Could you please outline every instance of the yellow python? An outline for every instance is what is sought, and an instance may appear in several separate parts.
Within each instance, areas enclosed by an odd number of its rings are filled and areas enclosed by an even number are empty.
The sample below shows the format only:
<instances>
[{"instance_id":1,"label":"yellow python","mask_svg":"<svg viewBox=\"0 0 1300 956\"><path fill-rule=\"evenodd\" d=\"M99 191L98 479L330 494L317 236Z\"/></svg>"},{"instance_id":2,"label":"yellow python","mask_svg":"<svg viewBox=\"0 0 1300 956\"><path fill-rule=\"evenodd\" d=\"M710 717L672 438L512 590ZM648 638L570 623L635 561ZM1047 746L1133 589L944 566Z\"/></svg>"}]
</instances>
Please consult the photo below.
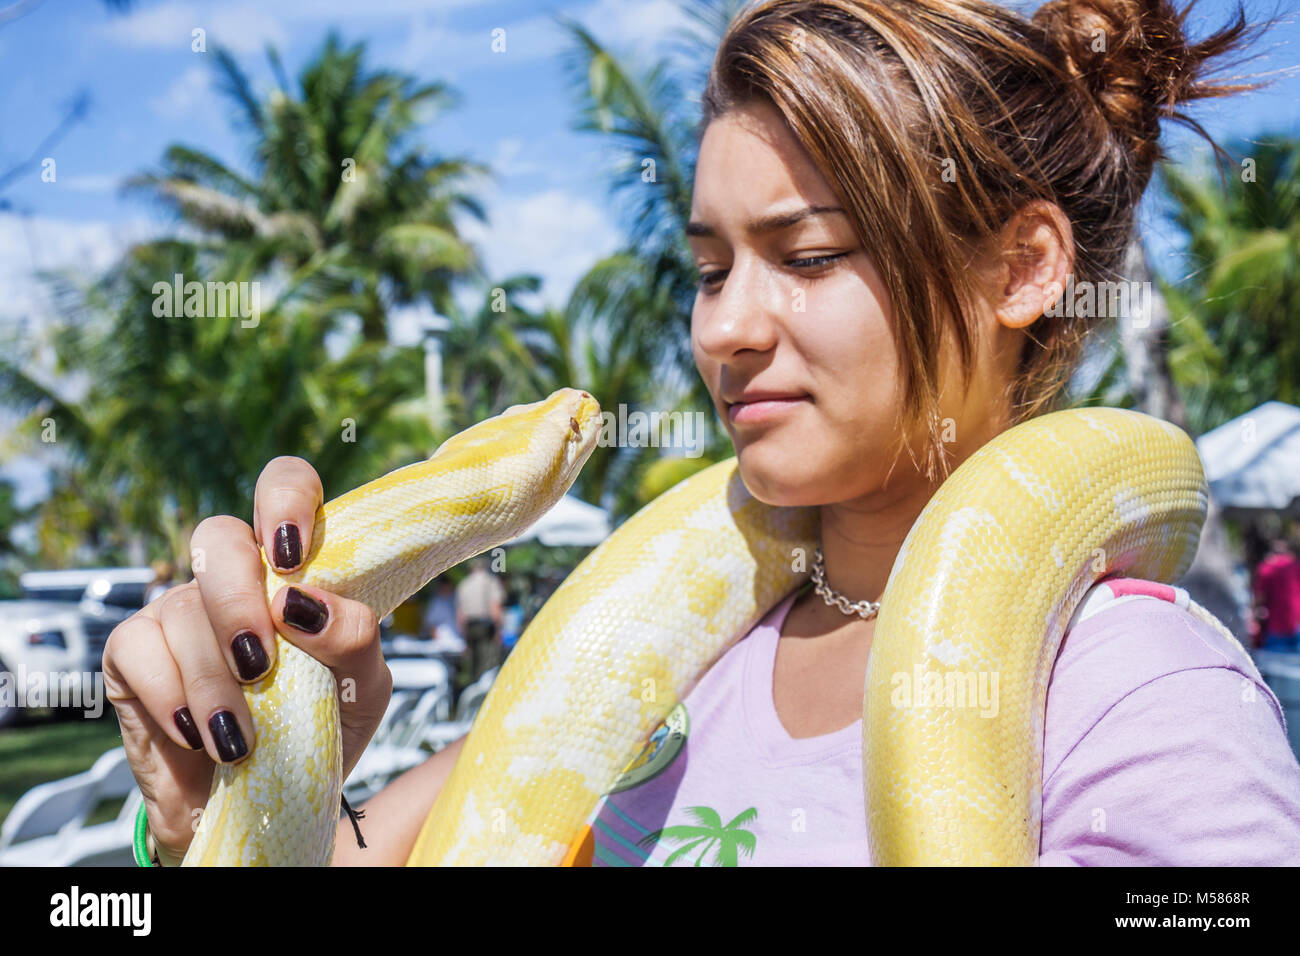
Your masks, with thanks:
<instances>
[{"instance_id":1,"label":"yellow python","mask_svg":"<svg viewBox=\"0 0 1300 956\"><path fill-rule=\"evenodd\" d=\"M600 406L588 393L563 388L544 401L512 408L447 440L429 460L406 466L331 501L317 512L309 555L298 572L280 576L264 560L267 601L285 584L303 582L367 604L381 619L441 571L519 534L565 494L598 441ZM322 865L332 860L342 785L338 693L332 673L319 662L277 635L277 662L267 676L244 689L257 736L251 756L240 764L218 766L208 801L182 865Z\"/></svg>"},{"instance_id":2,"label":"yellow python","mask_svg":"<svg viewBox=\"0 0 1300 956\"><path fill-rule=\"evenodd\" d=\"M1113 572L1173 583L1195 555L1208 498L1201 463L1188 436L1168 423L1129 410L1081 409L1041 416L1002 433L963 463L934 495L907 536L881 599L864 699L863 762L871 861L877 864L1032 864L1038 856L1043 726L1047 684L1066 623L1085 590ZM748 495L732 459L702 471L644 507L581 563L536 616L501 670L411 853L409 864L561 864L602 795L672 708L721 654L806 577L817 535L816 510L771 508ZM222 773L186 862L328 863L338 816L337 727L332 682L279 691L289 661L311 660L280 640L281 663L249 696L274 694L276 704L253 710L259 738L252 759ZM325 544L314 548L300 579L367 601L374 581L360 587L344 559L349 542L392 522L405 530L413 518L348 510L343 503L379 484L395 492L405 481L401 470L324 507ZM482 479L441 460L461 437L479 435L462 453L489 461L519 445L504 417L477 425L411 474L446 472L423 496L463 483L466 496L483 487ZM908 682L947 687L971 674L997 675L997 710L899 697ZM484 514L472 542L443 542L443 556L468 556L514 535ZM281 731L277 709L315 714L315 743ZM573 417L584 436L588 424L552 399L529 407L538 423ZM395 546L381 556L411 592L435 572L408 574ZM386 588L383 608L402 599Z\"/></svg>"}]
</instances>

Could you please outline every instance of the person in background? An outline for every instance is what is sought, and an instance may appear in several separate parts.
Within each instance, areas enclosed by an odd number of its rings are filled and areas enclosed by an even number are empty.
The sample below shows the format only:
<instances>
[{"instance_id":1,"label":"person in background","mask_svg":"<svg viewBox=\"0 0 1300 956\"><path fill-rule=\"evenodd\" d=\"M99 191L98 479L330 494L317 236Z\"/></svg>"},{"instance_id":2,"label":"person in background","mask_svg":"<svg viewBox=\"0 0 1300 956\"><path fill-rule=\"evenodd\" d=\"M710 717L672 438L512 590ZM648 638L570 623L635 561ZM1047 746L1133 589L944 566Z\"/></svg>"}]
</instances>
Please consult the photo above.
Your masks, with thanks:
<instances>
[{"instance_id":1,"label":"person in background","mask_svg":"<svg viewBox=\"0 0 1300 956\"><path fill-rule=\"evenodd\" d=\"M471 560L469 573L456 588L456 623L468 646L464 661L468 668L468 679L463 681L463 686L471 684L500 661L497 640L503 620L505 589L497 578L489 571L486 559L479 557ZM462 676L467 673L463 665Z\"/></svg>"},{"instance_id":2,"label":"person in background","mask_svg":"<svg viewBox=\"0 0 1300 956\"><path fill-rule=\"evenodd\" d=\"M1294 652L1300 649L1300 561L1284 536L1280 535L1272 540L1270 552L1256 568L1254 589L1257 616L1260 621L1260 632L1263 636L1261 648L1265 650Z\"/></svg>"},{"instance_id":3,"label":"person in background","mask_svg":"<svg viewBox=\"0 0 1300 956\"><path fill-rule=\"evenodd\" d=\"M523 632L524 612L523 602L530 589L517 580L507 590L507 603L503 610L503 619L501 631L501 662L507 657Z\"/></svg>"},{"instance_id":4,"label":"person in background","mask_svg":"<svg viewBox=\"0 0 1300 956\"><path fill-rule=\"evenodd\" d=\"M144 598L144 605L148 604L173 586L174 570L173 565L167 560L158 560L151 563L151 568L154 573L154 578L145 589Z\"/></svg>"},{"instance_id":5,"label":"person in background","mask_svg":"<svg viewBox=\"0 0 1300 956\"><path fill-rule=\"evenodd\" d=\"M428 639L436 640L441 637L445 640L449 638L458 640L462 637L457 621L455 587L450 579L440 575L434 582L434 593L426 607L423 625L423 636Z\"/></svg>"}]
</instances>

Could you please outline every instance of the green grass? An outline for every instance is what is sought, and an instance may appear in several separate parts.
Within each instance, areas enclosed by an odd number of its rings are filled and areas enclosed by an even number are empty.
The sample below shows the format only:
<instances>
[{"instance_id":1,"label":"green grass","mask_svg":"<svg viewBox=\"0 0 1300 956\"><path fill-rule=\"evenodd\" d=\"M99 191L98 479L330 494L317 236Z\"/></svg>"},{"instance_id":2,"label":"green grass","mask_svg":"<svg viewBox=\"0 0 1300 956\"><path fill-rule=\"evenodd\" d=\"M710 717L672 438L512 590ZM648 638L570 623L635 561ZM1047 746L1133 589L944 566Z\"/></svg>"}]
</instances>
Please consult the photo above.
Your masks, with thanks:
<instances>
[{"instance_id":1,"label":"green grass","mask_svg":"<svg viewBox=\"0 0 1300 956\"><path fill-rule=\"evenodd\" d=\"M88 770L101 754L122 744L116 716L109 714L100 719L39 720L0 730L0 823L7 816L20 796L35 785ZM92 824L112 819L120 808L122 800L99 805L86 823Z\"/></svg>"}]
</instances>

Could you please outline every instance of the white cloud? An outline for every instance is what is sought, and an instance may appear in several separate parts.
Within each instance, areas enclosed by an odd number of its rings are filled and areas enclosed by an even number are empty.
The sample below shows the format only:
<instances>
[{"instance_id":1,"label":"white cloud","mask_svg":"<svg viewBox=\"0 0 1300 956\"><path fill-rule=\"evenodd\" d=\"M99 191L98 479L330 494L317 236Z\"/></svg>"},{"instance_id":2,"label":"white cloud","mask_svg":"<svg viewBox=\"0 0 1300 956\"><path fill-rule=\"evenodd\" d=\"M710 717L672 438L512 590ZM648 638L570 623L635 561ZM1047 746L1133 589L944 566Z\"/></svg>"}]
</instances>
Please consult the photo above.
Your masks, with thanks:
<instances>
[{"instance_id":1,"label":"white cloud","mask_svg":"<svg viewBox=\"0 0 1300 956\"><path fill-rule=\"evenodd\" d=\"M467 68L510 67L518 64L557 56L568 41L550 16L540 15L512 21L490 22L475 28L447 26L440 7L436 16L427 12L412 15L407 30L407 40L393 58L395 65L404 70L435 74L453 83L457 82L459 70ZM497 29L503 30L504 50L494 46Z\"/></svg>"},{"instance_id":2,"label":"white cloud","mask_svg":"<svg viewBox=\"0 0 1300 956\"><path fill-rule=\"evenodd\" d=\"M146 220L136 219L119 222L65 220L45 217L23 217L10 213L0 213L0 318L19 319L29 317L39 324L49 317L47 297L36 276L37 271L74 267L87 276L100 272L115 263L129 246L158 234L158 227Z\"/></svg>"},{"instance_id":3,"label":"white cloud","mask_svg":"<svg viewBox=\"0 0 1300 956\"><path fill-rule=\"evenodd\" d=\"M568 32L550 12L517 19L505 19L505 8L499 21L489 20L472 29L448 24L449 5L441 4L431 10L429 6L416 4L411 9L406 41L394 60L401 69L431 71L454 82L459 68L492 66L496 62L508 67L515 64L553 58L572 45ZM586 25L598 39L621 52L628 52L648 61L657 53L656 46L670 33L691 23L675 0L597 0L585 8L572 11L560 11ZM504 29L505 49L499 52L493 50L494 30ZM383 5L390 13L405 8L401 2Z\"/></svg>"},{"instance_id":4,"label":"white cloud","mask_svg":"<svg viewBox=\"0 0 1300 956\"><path fill-rule=\"evenodd\" d=\"M576 16L602 42L614 48L630 48L640 55L650 55L653 47L677 29L690 26L694 23L684 12L678 0L597 0Z\"/></svg>"},{"instance_id":5,"label":"white cloud","mask_svg":"<svg viewBox=\"0 0 1300 956\"><path fill-rule=\"evenodd\" d=\"M127 174L87 174L60 178L59 183L66 189L79 192L106 193L114 191L127 178Z\"/></svg>"},{"instance_id":6,"label":"white cloud","mask_svg":"<svg viewBox=\"0 0 1300 956\"><path fill-rule=\"evenodd\" d=\"M11 480L15 486L15 503L18 508L25 508L48 497L50 490L49 471L36 456L15 457L0 464L0 476Z\"/></svg>"},{"instance_id":7,"label":"white cloud","mask_svg":"<svg viewBox=\"0 0 1300 956\"><path fill-rule=\"evenodd\" d=\"M427 11L434 4L441 11L470 7L478 8L501 4L502 0L436 0L436 5L429 0L366 0L362 3L355 0L277 0L276 13L285 21L308 20L315 22L377 19Z\"/></svg>"},{"instance_id":8,"label":"white cloud","mask_svg":"<svg viewBox=\"0 0 1300 956\"><path fill-rule=\"evenodd\" d=\"M160 227L141 219L115 223L18 216L11 213L0 213L0 323L17 325L25 336L38 336L53 316L47 294L36 276L37 271L73 267L87 279L113 265L130 245L158 234ZM0 474L13 480L18 488L18 503L21 508L47 496L46 457L34 455L14 455L7 444L0 450L6 459L0 463ZM73 397L85 386L73 376L57 376L49 372L49 355L43 353L33 374ZM17 415L7 410L0 412L0 435L11 429L17 420Z\"/></svg>"},{"instance_id":9,"label":"white cloud","mask_svg":"<svg viewBox=\"0 0 1300 956\"><path fill-rule=\"evenodd\" d=\"M188 68L178 76L159 94L149 100L149 107L157 115L171 119L177 119L193 116L197 108L203 105L210 105L213 101L213 93L211 81L211 71L205 66L194 65Z\"/></svg>"},{"instance_id":10,"label":"white cloud","mask_svg":"<svg viewBox=\"0 0 1300 956\"><path fill-rule=\"evenodd\" d=\"M101 29L112 39L129 47L167 49L179 52L191 52L194 29L204 29L206 49L210 53L218 44L238 53L260 52L268 42L282 47L290 35L278 19L270 14L266 6L252 3L223 4L168 3L149 7L140 7L128 15L112 18Z\"/></svg>"},{"instance_id":11,"label":"white cloud","mask_svg":"<svg viewBox=\"0 0 1300 956\"><path fill-rule=\"evenodd\" d=\"M535 274L542 278L541 298L545 303L558 307L566 300L575 283L597 260L613 251L621 242L621 234L607 215L607 209L585 198L556 189L524 196L494 196L487 206L489 225L470 219L460 225L462 235L481 249L490 276L498 279L517 274Z\"/></svg>"},{"instance_id":12,"label":"white cloud","mask_svg":"<svg viewBox=\"0 0 1300 956\"><path fill-rule=\"evenodd\" d=\"M497 141L494 145L493 153L488 162L490 169L496 174L503 177L529 174L542 171L543 167L528 157L536 154L536 143L529 145L518 137L507 137ZM526 144L530 152L524 152Z\"/></svg>"}]
</instances>

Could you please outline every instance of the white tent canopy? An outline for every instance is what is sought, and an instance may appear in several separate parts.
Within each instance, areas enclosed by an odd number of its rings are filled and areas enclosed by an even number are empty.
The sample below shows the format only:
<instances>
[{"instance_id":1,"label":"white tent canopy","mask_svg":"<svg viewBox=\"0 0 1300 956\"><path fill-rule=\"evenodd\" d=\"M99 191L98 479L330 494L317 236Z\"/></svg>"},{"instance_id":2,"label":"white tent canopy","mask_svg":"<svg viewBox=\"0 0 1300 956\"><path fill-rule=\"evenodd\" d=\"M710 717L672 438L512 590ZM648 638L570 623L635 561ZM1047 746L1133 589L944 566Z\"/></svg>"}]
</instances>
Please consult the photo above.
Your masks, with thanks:
<instances>
[{"instance_id":1,"label":"white tent canopy","mask_svg":"<svg viewBox=\"0 0 1300 956\"><path fill-rule=\"evenodd\" d=\"M534 523L526 532L505 543L510 545L536 539L544 546L594 546L604 540L611 532L609 516L605 510L582 501L570 495L566 495L557 504Z\"/></svg>"},{"instance_id":2,"label":"white tent canopy","mask_svg":"<svg viewBox=\"0 0 1300 956\"><path fill-rule=\"evenodd\" d=\"M1225 508L1257 509L1282 511L1300 508L1300 408L1272 400L1202 435L1196 442L1214 498Z\"/></svg>"}]
</instances>

